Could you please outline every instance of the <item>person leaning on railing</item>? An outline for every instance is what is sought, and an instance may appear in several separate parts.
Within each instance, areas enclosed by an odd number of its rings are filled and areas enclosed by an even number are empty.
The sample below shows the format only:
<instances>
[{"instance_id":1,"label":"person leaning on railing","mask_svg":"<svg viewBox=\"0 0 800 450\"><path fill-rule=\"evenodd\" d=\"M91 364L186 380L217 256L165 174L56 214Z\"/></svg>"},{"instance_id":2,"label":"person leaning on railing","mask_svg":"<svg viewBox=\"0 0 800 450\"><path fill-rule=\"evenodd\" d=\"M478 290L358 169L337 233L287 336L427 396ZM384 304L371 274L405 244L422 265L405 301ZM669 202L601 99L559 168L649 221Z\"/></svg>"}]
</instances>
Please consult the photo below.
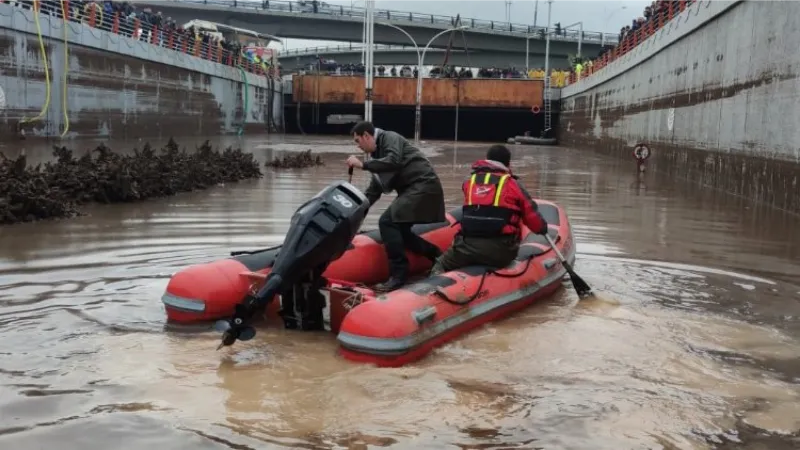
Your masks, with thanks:
<instances>
[{"instance_id":1,"label":"person leaning on railing","mask_svg":"<svg viewBox=\"0 0 800 450\"><path fill-rule=\"evenodd\" d=\"M618 45L612 49L603 49L594 61L590 61L582 68L586 70L585 76L581 77L579 71L573 71L565 84L590 76L610 62L629 52L650 36L657 30L664 26L678 14L693 4L696 0L656 0L644 9L643 16L633 20L630 26L621 27Z\"/></svg>"},{"instance_id":2,"label":"person leaning on railing","mask_svg":"<svg viewBox=\"0 0 800 450\"><path fill-rule=\"evenodd\" d=\"M92 27L177 51L185 52L206 59L225 64L236 65L240 62L239 55L241 47L235 43L230 44L207 38L200 38L195 30L185 30L169 17L165 19L160 11L154 13L148 7L141 11L137 11L136 5L126 1L121 2L108 0L89 1L85 0L64 0L63 4L68 20ZM0 3L6 3L31 11L35 5L39 13L63 19L62 2L54 0L18 0L12 1L0 0ZM249 71L266 75L263 63L255 67L245 67ZM278 73L271 68L270 73Z\"/></svg>"}]
</instances>

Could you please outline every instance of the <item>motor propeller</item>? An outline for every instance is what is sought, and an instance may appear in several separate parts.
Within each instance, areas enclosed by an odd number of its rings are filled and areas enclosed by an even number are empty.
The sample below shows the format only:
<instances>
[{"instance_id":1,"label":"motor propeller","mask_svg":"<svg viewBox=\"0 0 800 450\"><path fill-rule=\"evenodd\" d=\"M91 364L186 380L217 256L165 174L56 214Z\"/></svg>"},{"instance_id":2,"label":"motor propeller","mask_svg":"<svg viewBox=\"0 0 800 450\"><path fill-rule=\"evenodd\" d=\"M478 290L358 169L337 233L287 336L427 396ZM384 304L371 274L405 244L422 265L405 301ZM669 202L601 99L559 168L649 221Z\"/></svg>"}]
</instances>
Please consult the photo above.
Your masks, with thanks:
<instances>
[{"instance_id":1,"label":"motor propeller","mask_svg":"<svg viewBox=\"0 0 800 450\"><path fill-rule=\"evenodd\" d=\"M224 319L219 320L214 323L213 328L215 331L223 333L221 342L217 348L218 351L224 346L230 346L238 340L243 341L251 340L256 335L256 331L254 327L245 324L243 319L244 305L237 305L237 311L233 318L228 320Z\"/></svg>"}]
</instances>

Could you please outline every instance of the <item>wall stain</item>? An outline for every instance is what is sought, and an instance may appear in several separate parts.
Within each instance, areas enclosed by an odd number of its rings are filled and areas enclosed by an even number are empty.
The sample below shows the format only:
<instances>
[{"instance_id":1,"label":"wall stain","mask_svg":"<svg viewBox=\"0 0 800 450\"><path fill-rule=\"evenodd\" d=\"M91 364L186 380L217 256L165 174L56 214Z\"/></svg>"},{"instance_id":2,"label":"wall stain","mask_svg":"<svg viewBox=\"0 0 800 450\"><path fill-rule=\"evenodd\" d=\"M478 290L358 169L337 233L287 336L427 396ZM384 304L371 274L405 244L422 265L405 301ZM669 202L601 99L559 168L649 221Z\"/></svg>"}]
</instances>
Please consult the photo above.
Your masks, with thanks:
<instances>
[{"instance_id":1,"label":"wall stain","mask_svg":"<svg viewBox=\"0 0 800 450\"><path fill-rule=\"evenodd\" d=\"M182 136L236 133L244 119L246 132L261 133L268 130L267 117L270 89L249 85L249 113L245 119L243 100L244 85L240 82L124 54L69 43L69 73L67 85L69 124L68 137L82 137L135 138L143 136ZM64 53L63 43L45 39L45 51L50 72L50 105L43 119L19 125L22 118L34 118L39 114L46 100L45 74L37 36L4 28L0 34L0 83L6 94L6 108L0 112L0 141L18 141L20 127L28 138L61 136L64 121L62 108Z\"/></svg>"},{"instance_id":2,"label":"wall stain","mask_svg":"<svg viewBox=\"0 0 800 450\"><path fill-rule=\"evenodd\" d=\"M800 146L791 116L797 107L796 101L790 104L786 100L795 96L800 77L793 69L794 51L788 44L771 47L762 34L771 32L768 25L772 17L798 17L800 6L797 2L742 2L717 17L697 17L703 24L643 62L593 88L563 99L558 139L564 144L580 148L592 148L602 153L631 160L632 148L639 142L646 142L653 152L647 166L661 173L692 180L699 184L800 214Z\"/></svg>"}]
</instances>

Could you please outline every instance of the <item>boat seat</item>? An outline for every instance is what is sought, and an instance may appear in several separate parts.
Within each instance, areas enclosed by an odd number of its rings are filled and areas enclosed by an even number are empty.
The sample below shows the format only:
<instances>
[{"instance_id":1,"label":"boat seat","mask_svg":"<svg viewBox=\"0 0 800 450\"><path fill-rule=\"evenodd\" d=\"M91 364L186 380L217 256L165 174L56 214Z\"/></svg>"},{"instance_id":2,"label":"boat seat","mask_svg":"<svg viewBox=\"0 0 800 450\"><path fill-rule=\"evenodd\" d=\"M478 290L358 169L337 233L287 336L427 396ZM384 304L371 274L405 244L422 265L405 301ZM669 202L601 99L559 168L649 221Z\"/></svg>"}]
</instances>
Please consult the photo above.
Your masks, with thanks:
<instances>
[{"instance_id":1,"label":"boat seat","mask_svg":"<svg viewBox=\"0 0 800 450\"><path fill-rule=\"evenodd\" d=\"M550 246L544 236L532 233L529 233L523 241L522 244L538 244L545 247L544 249L536 245L521 245L515 261L522 261L532 257L540 256L541 255L548 251ZM549 228L548 234L554 241L558 242L558 230L553 228Z\"/></svg>"},{"instance_id":2,"label":"boat seat","mask_svg":"<svg viewBox=\"0 0 800 450\"><path fill-rule=\"evenodd\" d=\"M520 261L524 261L532 257L539 256L549 251L550 246L544 236L532 233L529 233L521 244L539 244L547 248L542 248L536 245L520 245L518 254L514 261L506 267L499 270L503 270L511 267ZM487 271L493 269L484 265L471 265L454 270L454 272L461 272L468 276L480 276ZM559 234L558 230L554 228L549 228L548 233L553 240L557 242Z\"/></svg>"},{"instance_id":3,"label":"boat seat","mask_svg":"<svg viewBox=\"0 0 800 450\"><path fill-rule=\"evenodd\" d=\"M414 234L418 235L422 235L429 232L452 225L447 221L435 223L425 224L419 224L413 225L411 230ZM364 234L379 244L383 244L379 229L374 229L376 230L371 230L365 233Z\"/></svg>"},{"instance_id":4,"label":"boat seat","mask_svg":"<svg viewBox=\"0 0 800 450\"><path fill-rule=\"evenodd\" d=\"M457 281L449 277L438 275L434 275L434 276L423 279L413 283L409 283L401 288L419 295L426 295L434 292L438 288L444 288L455 284Z\"/></svg>"}]
</instances>

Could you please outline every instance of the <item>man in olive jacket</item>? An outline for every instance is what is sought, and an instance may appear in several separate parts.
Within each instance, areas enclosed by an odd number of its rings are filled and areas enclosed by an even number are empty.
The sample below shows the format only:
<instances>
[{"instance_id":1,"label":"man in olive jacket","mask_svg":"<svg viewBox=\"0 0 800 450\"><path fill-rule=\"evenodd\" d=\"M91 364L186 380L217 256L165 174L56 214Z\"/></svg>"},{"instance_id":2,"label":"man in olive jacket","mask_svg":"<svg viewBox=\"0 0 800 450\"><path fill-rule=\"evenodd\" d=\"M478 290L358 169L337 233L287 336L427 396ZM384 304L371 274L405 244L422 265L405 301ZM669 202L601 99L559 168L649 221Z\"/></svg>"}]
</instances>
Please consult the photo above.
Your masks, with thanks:
<instances>
[{"instance_id":1,"label":"man in olive jacket","mask_svg":"<svg viewBox=\"0 0 800 450\"><path fill-rule=\"evenodd\" d=\"M370 122L359 122L352 129L354 141L362 151L371 155L370 161L363 162L354 156L348 157L347 164L371 172L372 177L365 194L372 206L383 194L396 190L397 197L381 216L379 220L380 235L386 249L390 270L390 278L386 283L376 286L376 290L389 291L399 288L408 281L409 263L405 253L406 249L430 259L432 264L441 254L440 249L412 232L411 225L446 222L443 188L438 177L429 161L421 152L398 133L377 128Z\"/></svg>"}]
</instances>

